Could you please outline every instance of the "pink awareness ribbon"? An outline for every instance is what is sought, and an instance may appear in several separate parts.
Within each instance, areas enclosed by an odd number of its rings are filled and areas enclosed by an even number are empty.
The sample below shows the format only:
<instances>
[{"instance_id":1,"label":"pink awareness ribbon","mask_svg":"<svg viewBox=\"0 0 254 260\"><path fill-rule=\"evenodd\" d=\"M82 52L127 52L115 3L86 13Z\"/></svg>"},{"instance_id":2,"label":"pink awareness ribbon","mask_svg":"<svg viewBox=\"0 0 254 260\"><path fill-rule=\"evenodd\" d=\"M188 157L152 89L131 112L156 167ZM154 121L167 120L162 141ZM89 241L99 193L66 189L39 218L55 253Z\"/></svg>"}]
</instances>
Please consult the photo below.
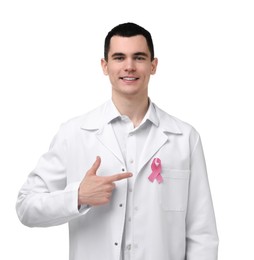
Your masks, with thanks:
<instances>
[{"instance_id":1,"label":"pink awareness ribbon","mask_svg":"<svg viewBox=\"0 0 254 260\"><path fill-rule=\"evenodd\" d=\"M161 160L158 158L154 158L152 163L151 166L152 172L148 178L152 183L155 179L156 179L158 183L161 183L163 180L161 174Z\"/></svg>"}]
</instances>

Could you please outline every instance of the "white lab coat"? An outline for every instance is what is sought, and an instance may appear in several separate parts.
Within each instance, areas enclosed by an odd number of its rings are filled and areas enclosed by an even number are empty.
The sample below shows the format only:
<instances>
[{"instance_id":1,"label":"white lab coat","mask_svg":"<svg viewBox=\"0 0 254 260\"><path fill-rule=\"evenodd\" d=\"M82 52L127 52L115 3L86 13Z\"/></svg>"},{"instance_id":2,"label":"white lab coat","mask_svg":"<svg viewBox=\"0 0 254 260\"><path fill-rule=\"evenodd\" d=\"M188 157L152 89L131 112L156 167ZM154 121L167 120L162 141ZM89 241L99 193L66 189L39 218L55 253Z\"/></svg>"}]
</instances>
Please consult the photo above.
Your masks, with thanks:
<instances>
[{"instance_id":1,"label":"white lab coat","mask_svg":"<svg viewBox=\"0 0 254 260\"><path fill-rule=\"evenodd\" d=\"M196 130L189 125L167 114L154 105L156 111L157 125L153 124L143 152L140 156L133 192L133 200L135 211L132 217L133 235L132 255L134 260L217 260L218 239L214 214L200 137ZM97 175L111 175L119 172L126 171L125 163L114 135L111 124L107 121L108 102L83 116L73 119L62 125L58 133L55 137L48 152L41 157L35 169L30 175L20 191L17 202L17 213L22 223L28 226L46 227L69 222L70 248L70 260L119 260L125 220L127 189L127 180L116 182L116 188L113 193L111 202L106 205L86 208L79 212L77 205L78 187L86 172L92 165L97 155L101 156L102 162ZM152 183L148 179L151 172L151 163L154 158L161 158L163 182L159 184L156 180Z\"/></svg>"}]
</instances>

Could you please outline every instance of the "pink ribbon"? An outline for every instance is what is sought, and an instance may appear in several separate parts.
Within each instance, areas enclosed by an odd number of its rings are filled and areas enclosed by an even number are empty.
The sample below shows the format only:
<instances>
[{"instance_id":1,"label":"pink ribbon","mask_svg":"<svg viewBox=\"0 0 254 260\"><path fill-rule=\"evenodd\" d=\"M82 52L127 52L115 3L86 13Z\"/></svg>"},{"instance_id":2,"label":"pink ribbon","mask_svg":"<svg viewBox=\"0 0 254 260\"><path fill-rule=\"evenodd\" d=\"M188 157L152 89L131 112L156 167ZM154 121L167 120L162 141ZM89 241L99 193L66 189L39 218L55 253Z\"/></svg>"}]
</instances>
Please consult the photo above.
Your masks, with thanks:
<instances>
[{"instance_id":1,"label":"pink ribbon","mask_svg":"<svg viewBox=\"0 0 254 260\"><path fill-rule=\"evenodd\" d=\"M152 163L151 166L152 172L148 178L152 183L155 179L156 179L158 183L161 183L163 180L161 174L161 160L158 158L154 158Z\"/></svg>"}]
</instances>

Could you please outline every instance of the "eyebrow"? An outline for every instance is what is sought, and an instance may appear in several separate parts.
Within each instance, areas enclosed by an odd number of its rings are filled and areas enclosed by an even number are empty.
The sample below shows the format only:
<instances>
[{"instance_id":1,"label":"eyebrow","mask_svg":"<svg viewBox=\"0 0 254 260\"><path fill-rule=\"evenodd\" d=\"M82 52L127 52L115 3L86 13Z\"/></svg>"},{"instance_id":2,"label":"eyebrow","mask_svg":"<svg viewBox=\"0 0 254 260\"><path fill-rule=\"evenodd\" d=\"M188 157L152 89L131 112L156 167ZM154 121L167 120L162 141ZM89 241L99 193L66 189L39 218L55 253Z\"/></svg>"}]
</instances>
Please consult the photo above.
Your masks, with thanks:
<instances>
[{"instance_id":1,"label":"eyebrow","mask_svg":"<svg viewBox=\"0 0 254 260\"><path fill-rule=\"evenodd\" d=\"M133 54L135 55L133 56L141 56L148 57L148 54L144 52L138 52Z\"/></svg>"},{"instance_id":2,"label":"eyebrow","mask_svg":"<svg viewBox=\"0 0 254 260\"><path fill-rule=\"evenodd\" d=\"M111 58L121 56L126 56L124 55L126 54L122 53L118 52L120 53L116 52L118 53L114 53L110 56L113 57Z\"/></svg>"},{"instance_id":3,"label":"eyebrow","mask_svg":"<svg viewBox=\"0 0 254 260\"><path fill-rule=\"evenodd\" d=\"M148 54L144 52L137 52L132 55L134 56L141 56L148 57ZM121 56L125 56L125 54L120 52L115 52L117 53L113 53L111 56L112 58Z\"/></svg>"}]
</instances>

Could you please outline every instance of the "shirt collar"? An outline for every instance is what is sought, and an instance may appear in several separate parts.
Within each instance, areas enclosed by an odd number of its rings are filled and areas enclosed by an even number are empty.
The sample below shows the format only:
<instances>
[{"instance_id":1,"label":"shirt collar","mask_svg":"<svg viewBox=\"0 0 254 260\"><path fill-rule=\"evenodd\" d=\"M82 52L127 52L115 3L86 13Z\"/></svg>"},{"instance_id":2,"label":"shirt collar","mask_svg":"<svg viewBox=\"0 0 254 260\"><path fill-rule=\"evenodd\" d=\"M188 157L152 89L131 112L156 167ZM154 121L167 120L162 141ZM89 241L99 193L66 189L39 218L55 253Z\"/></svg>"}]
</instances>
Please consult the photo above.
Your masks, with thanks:
<instances>
[{"instance_id":1,"label":"shirt collar","mask_svg":"<svg viewBox=\"0 0 254 260\"><path fill-rule=\"evenodd\" d=\"M117 109L112 100L113 99L111 99L108 104L107 110L106 113L105 123L111 123L116 119L121 117L122 116L118 110ZM157 126L159 125L159 120L156 114L155 108L153 104L149 98L149 106L147 111L140 125L141 125L147 121L147 120Z\"/></svg>"}]
</instances>

